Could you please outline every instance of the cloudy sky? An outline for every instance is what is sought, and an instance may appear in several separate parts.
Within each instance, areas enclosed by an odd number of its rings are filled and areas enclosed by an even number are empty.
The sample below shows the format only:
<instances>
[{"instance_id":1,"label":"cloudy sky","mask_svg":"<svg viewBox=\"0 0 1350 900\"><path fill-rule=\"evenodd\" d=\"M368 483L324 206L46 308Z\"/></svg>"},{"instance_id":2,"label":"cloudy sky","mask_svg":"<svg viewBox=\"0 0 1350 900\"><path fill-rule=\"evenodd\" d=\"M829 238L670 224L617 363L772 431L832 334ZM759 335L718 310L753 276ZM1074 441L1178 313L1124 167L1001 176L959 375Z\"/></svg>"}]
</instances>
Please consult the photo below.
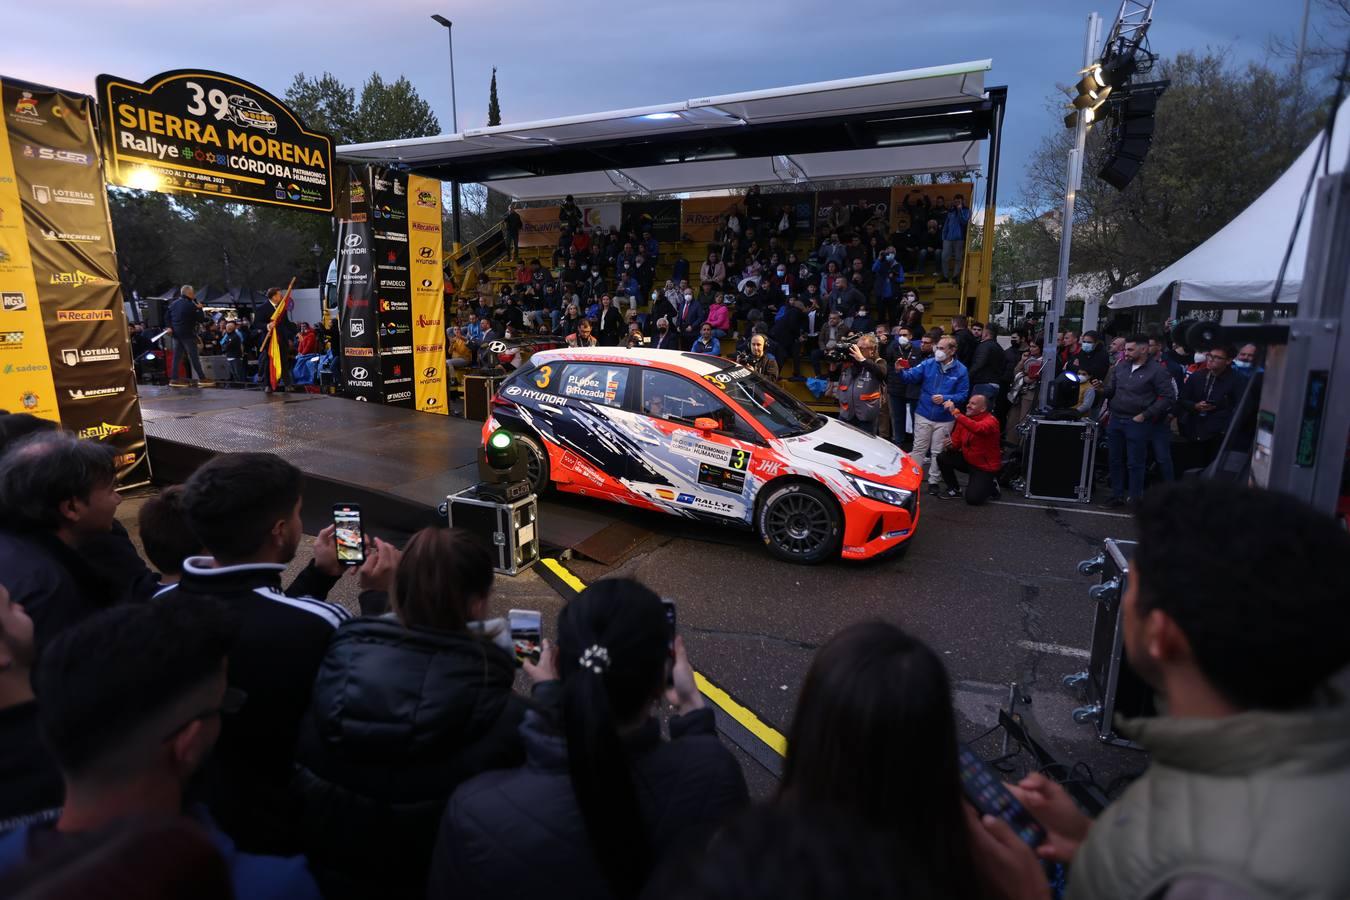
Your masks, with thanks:
<instances>
[{"instance_id":1,"label":"cloudy sky","mask_svg":"<svg viewBox=\"0 0 1350 900\"><path fill-rule=\"evenodd\" d=\"M460 128L485 125L489 72L496 65L505 123L652 104L703 96L987 58L994 61L986 83L1009 86L1002 207L1016 202L1028 157L1052 121L1047 104L1056 82L1071 82L1080 66L1085 19L1094 0L890 0L739 2L724 0L642 3L418 0L330 0L245 0L208 4L142 0L12 0L0 31L0 74L92 93L95 75L104 72L141 80L164 70L199 67L234 74L281 95L295 72L330 72L357 86L374 70L389 78L406 75L432 104L446 132L451 124L446 33L428 17L437 11L454 21ZM1294 37L1303 4L1295 0L1158 0L1152 34L1154 49L1166 56L1185 49L1223 48L1237 61L1264 59L1270 36ZM1116 12L1114 1L1095 0L1108 28Z\"/></svg>"}]
</instances>

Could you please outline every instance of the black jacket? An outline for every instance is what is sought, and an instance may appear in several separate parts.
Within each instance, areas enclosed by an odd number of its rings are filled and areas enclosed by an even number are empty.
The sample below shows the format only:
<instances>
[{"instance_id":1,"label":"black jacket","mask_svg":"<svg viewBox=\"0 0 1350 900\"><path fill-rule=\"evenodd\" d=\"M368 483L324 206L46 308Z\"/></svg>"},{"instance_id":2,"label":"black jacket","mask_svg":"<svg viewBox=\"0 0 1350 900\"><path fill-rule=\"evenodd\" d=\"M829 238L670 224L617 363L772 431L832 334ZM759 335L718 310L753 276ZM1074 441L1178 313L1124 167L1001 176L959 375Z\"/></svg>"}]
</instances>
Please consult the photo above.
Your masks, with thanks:
<instances>
[{"instance_id":1,"label":"black jacket","mask_svg":"<svg viewBox=\"0 0 1350 900\"><path fill-rule=\"evenodd\" d=\"M451 793L462 782L489 769L513 767L525 761L519 729L527 706L512 690L516 667L508 652L472 634L409 628L392 618L359 618L343 624L335 633L320 667L308 713L301 724L294 786L301 798L303 849L324 888L325 897L423 897L437 828Z\"/></svg>"},{"instance_id":2,"label":"black jacket","mask_svg":"<svg viewBox=\"0 0 1350 900\"><path fill-rule=\"evenodd\" d=\"M1003 381L1005 369L1005 358L1003 348L993 339L980 341L974 350L969 368L970 385L983 384L998 384Z\"/></svg>"},{"instance_id":3,"label":"black jacket","mask_svg":"<svg viewBox=\"0 0 1350 900\"><path fill-rule=\"evenodd\" d=\"M970 369L972 365L975 352L980 342L968 328L955 329L950 335L957 341L956 356L957 360ZM972 384L976 383L972 377Z\"/></svg>"},{"instance_id":4,"label":"black jacket","mask_svg":"<svg viewBox=\"0 0 1350 900\"><path fill-rule=\"evenodd\" d=\"M213 598L227 605L239 619L240 631L228 661L228 683L248 694L241 711L223 718L221 734L206 776L209 803L216 821L245 851L289 856L296 848L296 807L288 793L299 723L308 707L316 675L334 631L352 616L341 607L321 600L338 580L318 572L311 562L284 594L280 586L285 565L260 563L213 568L210 557L188 557L180 582L160 593L190 602Z\"/></svg>"},{"instance_id":5,"label":"black jacket","mask_svg":"<svg viewBox=\"0 0 1350 900\"><path fill-rule=\"evenodd\" d=\"M19 532L0 529L0 583L6 587L13 602L22 604L34 623L36 648L40 649L62 630L116 603L131 599L133 595L126 574L100 568L88 562L80 551L71 548L50 532Z\"/></svg>"},{"instance_id":6,"label":"black jacket","mask_svg":"<svg viewBox=\"0 0 1350 900\"><path fill-rule=\"evenodd\" d=\"M61 775L54 759L41 741L36 702L31 700L0 709L0 786L0 835L27 822L43 821L54 818L62 804L64 791Z\"/></svg>"},{"instance_id":7,"label":"black jacket","mask_svg":"<svg viewBox=\"0 0 1350 900\"><path fill-rule=\"evenodd\" d=\"M1094 347L1091 353L1080 349L1070 360L1069 367L1077 369L1087 374L1094 379L1105 380L1111 366L1111 356L1109 350L1099 345Z\"/></svg>"},{"instance_id":8,"label":"black jacket","mask_svg":"<svg viewBox=\"0 0 1350 900\"><path fill-rule=\"evenodd\" d=\"M487 898L534 900L603 900L613 893L595 861L570 781L565 742L536 714L531 712L522 728L528 762L521 768L484 774L462 785L452 797L440 829L428 887L428 900ZM707 839L728 817L748 803L748 792L740 765L715 736L712 710L707 708L670 719L671 741L661 741L659 724L653 718L628 743L645 827L657 859Z\"/></svg>"},{"instance_id":9,"label":"black jacket","mask_svg":"<svg viewBox=\"0 0 1350 900\"><path fill-rule=\"evenodd\" d=\"M888 362L887 373L887 388L892 394L903 397L907 400L918 400L923 386L919 383L907 384L901 378L895 364L897 360L902 358L908 360L910 368L917 367L925 358L918 344L912 341L907 347L901 347L898 341L893 339L887 344L885 356Z\"/></svg>"},{"instance_id":10,"label":"black jacket","mask_svg":"<svg viewBox=\"0 0 1350 900\"><path fill-rule=\"evenodd\" d=\"M1221 377L1215 377L1208 371L1203 369L1191 374L1182 387L1177 404L1180 432L1186 437L1198 440L1210 440L1222 435L1227 429L1246 387L1246 378L1230 368ZM1215 409L1202 411L1196 409L1196 404L1203 401L1213 404Z\"/></svg>"}]
</instances>

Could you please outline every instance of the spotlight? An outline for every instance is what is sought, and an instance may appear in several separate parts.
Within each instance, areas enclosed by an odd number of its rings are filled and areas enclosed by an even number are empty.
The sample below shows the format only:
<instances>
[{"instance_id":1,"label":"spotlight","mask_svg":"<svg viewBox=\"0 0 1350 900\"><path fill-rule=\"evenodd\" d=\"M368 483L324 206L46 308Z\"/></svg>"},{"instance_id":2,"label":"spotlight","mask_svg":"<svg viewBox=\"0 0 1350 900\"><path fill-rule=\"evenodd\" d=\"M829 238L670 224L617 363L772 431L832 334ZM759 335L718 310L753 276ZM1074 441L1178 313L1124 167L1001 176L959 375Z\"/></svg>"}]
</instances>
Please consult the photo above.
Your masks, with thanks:
<instances>
[{"instance_id":1,"label":"spotlight","mask_svg":"<svg viewBox=\"0 0 1350 900\"><path fill-rule=\"evenodd\" d=\"M497 429L490 434L478 456L478 465L480 481L478 488L481 495L508 502L530 494L526 453L522 453L512 433L504 429Z\"/></svg>"}]
</instances>

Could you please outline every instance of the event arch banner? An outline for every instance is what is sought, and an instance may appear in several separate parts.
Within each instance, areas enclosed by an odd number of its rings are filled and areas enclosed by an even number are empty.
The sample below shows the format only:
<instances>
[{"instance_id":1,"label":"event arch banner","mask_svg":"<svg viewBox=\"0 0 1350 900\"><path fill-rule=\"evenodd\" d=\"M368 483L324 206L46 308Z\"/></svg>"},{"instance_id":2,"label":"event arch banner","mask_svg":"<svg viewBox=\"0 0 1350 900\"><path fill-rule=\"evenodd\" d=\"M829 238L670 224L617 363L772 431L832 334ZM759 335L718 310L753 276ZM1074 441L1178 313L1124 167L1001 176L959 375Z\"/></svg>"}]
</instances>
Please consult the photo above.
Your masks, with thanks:
<instances>
[{"instance_id":1,"label":"event arch banner","mask_svg":"<svg viewBox=\"0 0 1350 900\"><path fill-rule=\"evenodd\" d=\"M114 446L119 483L124 487L146 482L150 475L104 184L93 125L93 103L90 97L0 78L0 408L51 418L82 437Z\"/></svg>"},{"instance_id":2,"label":"event arch banner","mask_svg":"<svg viewBox=\"0 0 1350 900\"><path fill-rule=\"evenodd\" d=\"M230 201L275 205L328 214L334 209L333 142L327 134L309 130L287 105L256 85L228 75L200 70L173 70L142 83L105 74L98 76L97 87L102 109L102 138L109 182L121 186L170 192L189 192L219 197Z\"/></svg>"}]
</instances>

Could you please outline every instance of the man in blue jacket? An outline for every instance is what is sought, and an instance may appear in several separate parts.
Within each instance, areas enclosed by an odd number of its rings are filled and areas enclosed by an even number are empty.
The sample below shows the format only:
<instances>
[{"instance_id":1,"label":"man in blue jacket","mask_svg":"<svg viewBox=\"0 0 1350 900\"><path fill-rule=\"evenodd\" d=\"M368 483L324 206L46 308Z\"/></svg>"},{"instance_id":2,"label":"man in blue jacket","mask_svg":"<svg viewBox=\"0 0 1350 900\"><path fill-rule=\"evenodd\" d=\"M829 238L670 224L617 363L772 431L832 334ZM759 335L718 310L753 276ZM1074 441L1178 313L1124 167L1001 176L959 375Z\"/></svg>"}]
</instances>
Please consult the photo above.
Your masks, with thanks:
<instances>
[{"instance_id":1,"label":"man in blue jacket","mask_svg":"<svg viewBox=\"0 0 1350 900\"><path fill-rule=\"evenodd\" d=\"M926 459L930 451L934 459L949 443L955 417L942 406L949 400L959 406L964 405L970 393L969 375L965 366L956 359L956 340L948 334L939 340L932 357L913 367L895 373L904 384L920 384L921 390L914 417L914 438L911 456L920 466L928 469L929 494L937 494L940 474L936 464L929 466Z\"/></svg>"},{"instance_id":2,"label":"man in blue jacket","mask_svg":"<svg viewBox=\"0 0 1350 900\"><path fill-rule=\"evenodd\" d=\"M179 296L170 303L168 310L168 323L172 332L173 342L173 377L177 378L181 363L187 370L192 386L196 387L205 377L199 358L197 332L199 326L204 320L204 314L200 305L195 298L195 290L189 285L183 285L180 289Z\"/></svg>"},{"instance_id":3,"label":"man in blue jacket","mask_svg":"<svg viewBox=\"0 0 1350 900\"><path fill-rule=\"evenodd\" d=\"M953 283L957 283L962 269L965 239L970 219L970 210L964 207L963 198L958 194L953 200L953 205L947 212L941 228L942 246L940 281L949 280ZM948 279L949 260L954 262L954 269Z\"/></svg>"}]
</instances>

